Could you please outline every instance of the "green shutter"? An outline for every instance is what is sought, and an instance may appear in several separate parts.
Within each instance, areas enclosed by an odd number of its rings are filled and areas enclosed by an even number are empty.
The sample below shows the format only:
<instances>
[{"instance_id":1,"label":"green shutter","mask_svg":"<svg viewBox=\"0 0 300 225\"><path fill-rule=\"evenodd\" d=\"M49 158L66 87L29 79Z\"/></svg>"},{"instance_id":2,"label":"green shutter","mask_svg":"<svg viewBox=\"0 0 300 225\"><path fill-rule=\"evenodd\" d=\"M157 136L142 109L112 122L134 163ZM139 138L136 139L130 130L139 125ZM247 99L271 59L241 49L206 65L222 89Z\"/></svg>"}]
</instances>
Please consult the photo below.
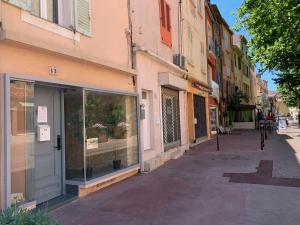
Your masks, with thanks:
<instances>
[{"instance_id":1,"label":"green shutter","mask_svg":"<svg viewBox=\"0 0 300 225\"><path fill-rule=\"evenodd\" d=\"M91 35L91 0L75 0L75 21L76 31L77 31L86 35Z\"/></svg>"},{"instance_id":2,"label":"green shutter","mask_svg":"<svg viewBox=\"0 0 300 225\"><path fill-rule=\"evenodd\" d=\"M25 10L30 10L30 0L4 0L12 4Z\"/></svg>"}]
</instances>

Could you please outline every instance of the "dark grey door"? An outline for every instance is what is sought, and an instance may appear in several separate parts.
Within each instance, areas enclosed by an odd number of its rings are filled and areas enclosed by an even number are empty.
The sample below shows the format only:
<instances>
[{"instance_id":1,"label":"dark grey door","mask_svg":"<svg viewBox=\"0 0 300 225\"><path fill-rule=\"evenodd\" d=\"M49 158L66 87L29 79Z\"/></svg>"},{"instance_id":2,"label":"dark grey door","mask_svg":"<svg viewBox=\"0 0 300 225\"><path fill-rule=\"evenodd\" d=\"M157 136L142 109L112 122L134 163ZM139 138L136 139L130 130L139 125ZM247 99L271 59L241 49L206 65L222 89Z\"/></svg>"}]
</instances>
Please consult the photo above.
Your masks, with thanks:
<instances>
[{"instance_id":1,"label":"dark grey door","mask_svg":"<svg viewBox=\"0 0 300 225\"><path fill-rule=\"evenodd\" d=\"M40 86L35 85L35 90L36 129L36 135L34 159L35 163L34 184L35 189L34 192L34 197L38 204L49 200L61 195L62 193L62 150L56 147L61 145L59 140L61 133L61 104L60 89L48 87ZM50 135L46 135L48 131ZM40 127L44 128L41 131ZM38 130L44 133L39 133Z\"/></svg>"},{"instance_id":2,"label":"dark grey door","mask_svg":"<svg viewBox=\"0 0 300 225\"><path fill-rule=\"evenodd\" d=\"M207 136L207 128L206 113L206 109L205 98L201 96L195 95L194 96L194 108L195 126L195 137L198 138L204 137Z\"/></svg>"}]
</instances>

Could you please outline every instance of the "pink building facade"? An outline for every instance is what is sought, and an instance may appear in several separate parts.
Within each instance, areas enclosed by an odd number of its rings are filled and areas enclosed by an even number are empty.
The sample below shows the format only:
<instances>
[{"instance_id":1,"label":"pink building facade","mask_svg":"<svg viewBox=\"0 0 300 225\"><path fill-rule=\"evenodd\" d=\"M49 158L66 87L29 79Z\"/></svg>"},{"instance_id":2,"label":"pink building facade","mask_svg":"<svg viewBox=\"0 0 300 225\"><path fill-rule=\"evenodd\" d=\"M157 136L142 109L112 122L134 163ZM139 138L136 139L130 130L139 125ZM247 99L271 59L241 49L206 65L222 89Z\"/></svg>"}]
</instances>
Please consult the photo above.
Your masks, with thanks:
<instances>
[{"instance_id":1,"label":"pink building facade","mask_svg":"<svg viewBox=\"0 0 300 225\"><path fill-rule=\"evenodd\" d=\"M131 0L130 13L133 31L133 38L134 66L138 73L137 88L141 100L141 124L140 128L141 134L141 148L142 170L146 171L150 171L162 165L167 161L181 156L189 147L188 141L187 112L186 97L188 85L186 78L187 72L174 63L173 59L180 54L180 37L178 29L178 11L179 5L178 1L170 0L153 1L152 4L146 4L147 0Z\"/></svg>"},{"instance_id":2,"label":"pink building facade","mask_svg":"<svg viewBox=\"0 0 300 225\"><path fill-rule=\"evenodd\" d=\"M132 68L131 39L131 27L128 15L128 5L126 1L101 1L95 0L55 1L35 0L37 1L11 0L0 2L0 90L1 94L0 121L0 166L1 174L0 179L1 207L4 208L16 203L24 204L30 207L47 202L65 195L83 196L136 173L140 170L139 137L139 108L137 92L137 71ZM107 18L115 18L111 23L107 23Z\"/></svg>"}]
</instances>

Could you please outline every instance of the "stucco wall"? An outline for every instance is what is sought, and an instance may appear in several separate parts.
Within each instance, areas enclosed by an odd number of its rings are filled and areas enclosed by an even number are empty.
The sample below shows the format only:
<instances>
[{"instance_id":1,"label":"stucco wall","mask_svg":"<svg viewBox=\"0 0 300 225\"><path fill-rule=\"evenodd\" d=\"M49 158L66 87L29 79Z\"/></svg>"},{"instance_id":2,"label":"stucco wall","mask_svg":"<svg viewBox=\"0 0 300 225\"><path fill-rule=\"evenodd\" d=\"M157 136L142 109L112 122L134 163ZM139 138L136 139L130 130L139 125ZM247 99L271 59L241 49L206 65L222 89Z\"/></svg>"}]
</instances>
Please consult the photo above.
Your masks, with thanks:
<instances>
[{"instance_id":1,"label":"stucco wall","mask_svg":"<svg viewBox=\"0 0 300 225\"><path fill-rule=\"evenodd\" d=\"M80 41L73 40L49 31L45 28L54 27L56 29L60 28L64 30L64 32L70 32L70 31L57 25L34 16L29 20L34 23L43 22L44 29L38 27L22 20L22 15L24 15L24 11L14 6L4 2L2 2L2 22L5 38L8 39L46 49L63 54L70 55L81 58L89 59L93 61L101 63L106 62L125 67L129 67L130 63L129 48L129 43L125 32L129 27L127 1L112 0L106 1L92 0L92 19L92 32L91 37L79 34L76 34L80 37Z\"/></svg>"},{"instance_id":2,"label":"stucco wall","mask_svg":"<svg viewBox=\"0 0 300 225\"><path fill-rule=\"evenodd\" d=\"M163 153L164 152L163 145L163 135L162 131L161 114L161 87L158 80L159 73L168 71L164 65L149 57L142 53L137 53L137 69L139 74L138 79L138 93L141 94L142 90L150 91L151 95L152 103L150 107L151 123L151 137L151 150L143 151L143 161L151 159ZM187 117L186 119L187 113L186 95L184 92L180 92L180 103L181 141L181 145L184 145L188 143L188 136ZM144 139L141 139L142 144Z\"/></svg>"},{"instance_id":3,"label":"stucco wall","mask_svg":"<svg viewBox=\"0 0 300 225\"><path fill-rule=\"evenodd\" d=\"M3 81L3 77L0 73L0 129L1 127L0 132L0 209L2 208L3 192L2 194L4 184L3 165L3 161L4 148L3 150L4 144L3 130L4 114L3 110L4 108L4 98Z\"/></svg>"},{"instance_id":4,"label":"stucco wall","mask_svg":"<svg viewBox=\"0 0 300 225\"><path fill-rule=\"evenodd\" d=\"M99 66L95 64L77 60L72 58L30 47L13 43L4 42L0 42L0 73L13 73L35 77L44 79L48 79L54 82L56 81L71 82L80 85L91 85L99 87L97 88L128 91L134 91L132 77L124 73ZM56 76L49 76L49 66L55 66L57 70Z\"/></svg>"},{"instance_id":5,"label":"stucco wall","mask_svg":"<svg viewBox=\"0 0 300 225\"><path fill-rule=\"evenodd\" d=\"M188 34L189 28L192 32L193 36L192 62L188 62L188 58L187 61L187 67L189 72L189 76L200 81L205 84L208 84L207 71L207 53L206 51L207 47L205 17L205 1L201 1L202 7L202 12L198 13L197 9L190 0L184 0L183 3L184 33L184 55L187 57L189 49L189 38ZM204 49L204 54L201 56L201 42ZM205 63L203 68L203 60Z\"/></svg>"},{"instance_id":6,"label":"stucco wall","mask_svg":"<svg viewBox=\"0 0 300 225\"><path fill-rule=\"evenodd\" d=\"M173 54L178 52L178 0L166 0L170 4L171 10L171 26L172 44L172 48L170 48L161 41L160 25L160 21L159 0L151 1L150 5L148 0L131 0L131 15L133 27L133 41L136 45L145 47L146 49L151 51L163 58L173 63Z\"/></svg>"}]
</instances>

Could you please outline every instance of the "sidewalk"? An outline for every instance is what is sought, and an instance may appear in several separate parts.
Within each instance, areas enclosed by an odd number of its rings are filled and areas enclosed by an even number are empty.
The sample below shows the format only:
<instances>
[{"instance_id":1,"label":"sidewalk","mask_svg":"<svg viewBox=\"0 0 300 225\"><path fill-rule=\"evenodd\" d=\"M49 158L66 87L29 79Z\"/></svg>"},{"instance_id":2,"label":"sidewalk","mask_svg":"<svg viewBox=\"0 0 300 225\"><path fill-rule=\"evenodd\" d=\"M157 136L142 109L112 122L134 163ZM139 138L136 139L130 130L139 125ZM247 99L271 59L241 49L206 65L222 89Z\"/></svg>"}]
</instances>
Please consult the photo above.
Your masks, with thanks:
<instances>
[{"instance_id":1,"label":"sidewalk","mask_svg":"<svg viewBox=\"0 0 300 225\"><path fill-rule=\"evenodd\" d=\"M228 177L223 177L224 173L247 173L257 174L257 168L262 160L273 161L273 178L300 178L299 162L300 158L300 129L290 128L277 134L271 134L266 142L265 151L260 151L260 133L256 131L235 131L230 135L220 136L220 152L216 152L216 141L212 140L201 144L192 149L179 159L170 162L151 173L139 175L82 199L51 212L51 216L63 224L68 225L147 225L299 225L300 217L300 188L293 187L259 184L238 183L230 182Z\"/></svg>"}]
</instances>

